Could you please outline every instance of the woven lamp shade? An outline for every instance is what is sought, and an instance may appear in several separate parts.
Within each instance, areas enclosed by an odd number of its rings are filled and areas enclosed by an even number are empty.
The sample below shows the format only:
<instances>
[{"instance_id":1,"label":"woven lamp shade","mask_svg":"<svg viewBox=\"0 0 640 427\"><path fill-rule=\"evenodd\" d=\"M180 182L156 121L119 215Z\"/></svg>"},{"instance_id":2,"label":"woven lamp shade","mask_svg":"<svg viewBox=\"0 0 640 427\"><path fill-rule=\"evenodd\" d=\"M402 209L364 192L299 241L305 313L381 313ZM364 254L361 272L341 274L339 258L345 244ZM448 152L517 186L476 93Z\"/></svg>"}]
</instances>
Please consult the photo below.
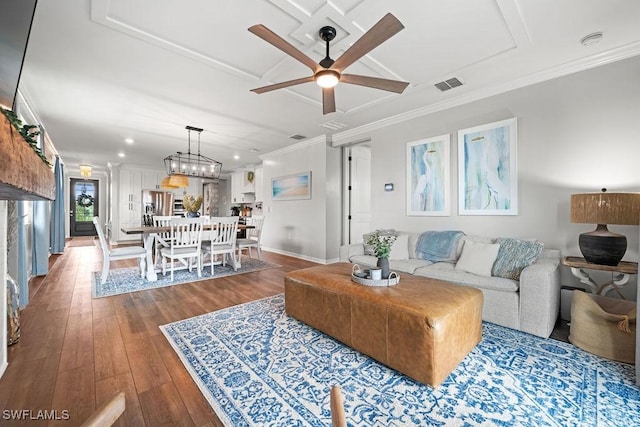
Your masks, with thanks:
<instances>
[{"instance_id":1,"label":"woven lamp shade","mask_svg":"<svg viewBox=\"0 0 640 427\"><path fill-rule=\"evenodd\" d=\"M579 235L579 247L586 261L595 264L615 266L622 260L627 248L627 241L626 236L608 231L607 224L628 225L640 225L640 193L608 193L604 188L602 193L589 193L575 194L571 196L571 223L586 223L597 224L596 230Z\"/></svg>"},{"instance_id":2,"label":"woven lamp shade","mask_svg":"<svg viewBox=\"0 0 640 427\"><path fill-rule=\"evenodd\" d=\"M603 192L601 193L589 193L575 194L571 196L571 223L577 223L606 224L631 225L640 225L640 193L613 193Z\"/></svg>"},{"instance_id":3,"label":"woven lamp shade","mask_svg":"<svg viewBox=\"0 0 640 427\"><path fill-rule=\"evenodd\" d=\"M177 187L171 186L169 182L170 181L170 177L168 176L164 178L163 178L161 182L161 188L166 189L174 189L179 187Z\"/></svg>"},{"instance_id":4,"label":"woven lamp shade","mask_svg":"<svg viewBox=\"0 0 640 427\"><path fill-rule=\"evenodd\" d=\"M176 175L170 175L168 183L169 187L176 188L180 188L187 187L189 186L189 182L187 176L178 174L174 174Z\"/></svg>"}]
</instances>

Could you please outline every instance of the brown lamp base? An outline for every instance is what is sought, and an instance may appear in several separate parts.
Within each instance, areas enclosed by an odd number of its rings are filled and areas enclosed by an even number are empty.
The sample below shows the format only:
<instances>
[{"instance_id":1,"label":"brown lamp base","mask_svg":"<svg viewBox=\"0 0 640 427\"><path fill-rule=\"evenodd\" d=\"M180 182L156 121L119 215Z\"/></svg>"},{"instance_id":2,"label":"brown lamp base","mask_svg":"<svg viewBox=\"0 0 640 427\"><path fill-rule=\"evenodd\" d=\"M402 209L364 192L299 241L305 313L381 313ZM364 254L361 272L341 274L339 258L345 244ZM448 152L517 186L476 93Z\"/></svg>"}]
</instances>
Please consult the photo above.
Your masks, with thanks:
<instances>
[{"instance_id":1,"label":"brown lamp base","mask_svg":"<svg viewBox=\"0 0 640 427\"><path fill-rule=\"evenodd\" d=\"M626 252L627 244L627 240L625 236L617 233L610 232L607 228L606 224L599 224L595 231L580 234L579 239L579 246L584 258L588 262L601 265L616 266L622 259Z\"/></svg>"}]
</instances>

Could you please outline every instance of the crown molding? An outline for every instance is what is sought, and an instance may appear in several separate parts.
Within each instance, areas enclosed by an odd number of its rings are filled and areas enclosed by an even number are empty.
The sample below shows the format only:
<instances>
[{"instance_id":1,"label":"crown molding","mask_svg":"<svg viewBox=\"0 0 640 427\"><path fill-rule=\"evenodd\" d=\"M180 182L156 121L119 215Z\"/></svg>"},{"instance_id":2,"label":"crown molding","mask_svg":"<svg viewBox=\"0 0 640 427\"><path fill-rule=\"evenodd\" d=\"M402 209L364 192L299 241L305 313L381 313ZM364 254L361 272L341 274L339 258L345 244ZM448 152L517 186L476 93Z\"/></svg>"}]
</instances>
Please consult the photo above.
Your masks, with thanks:
<instances>
[{"instance_id":1,"label":"crown molding","mask_svg":"<svg viewBox=\"0 0 640 427\"><path fill-rule=\"evenodd\" d=\"M303 149L307 148L314 145L321 143L325 144L328 142L328 138L326 134L324 134L316 137L293 144L282 148L259 156L260 159L264 160Z\"/></svg>"},{"instance_id":2,"label":"crown molding","mask_svg":"<svg viewBox=\"0 0 640 427\"><path fill-rule=\"evenodd\" d=\"M365 125L332 135L331 140L332 147L337 147L351 143L355 139L361 139L364 134L368 135L373 131L404 122L416 118L431 114L510 91L575 73L599 67L608 64L640 55L640 41L638 41L601 53L546 69L505 83L477 90L400 114L379 120Z\"/></svg>"}]
</instances>

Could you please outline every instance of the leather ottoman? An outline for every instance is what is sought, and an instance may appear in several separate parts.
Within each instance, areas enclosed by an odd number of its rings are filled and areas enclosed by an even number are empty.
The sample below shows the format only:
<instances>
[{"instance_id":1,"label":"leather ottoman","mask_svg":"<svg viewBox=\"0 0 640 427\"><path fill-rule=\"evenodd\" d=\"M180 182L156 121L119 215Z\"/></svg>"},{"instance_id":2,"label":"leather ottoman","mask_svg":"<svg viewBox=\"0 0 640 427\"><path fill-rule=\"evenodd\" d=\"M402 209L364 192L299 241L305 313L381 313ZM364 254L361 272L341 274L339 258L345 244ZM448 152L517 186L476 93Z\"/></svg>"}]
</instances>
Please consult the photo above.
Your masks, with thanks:
<instances>
[{"instance_id":1,"label":"leather ottoman","mask_svg":"<svg viewBox=\"0 0 640 427\"><path fill-rule=\"evenodd\" d=\"M472 349L480 342L482 335L482 312L483 296L480 290L433 279L403 274L398 285L387 287L372 287L359 284L351 280L352 263L336 263L293 271L285 274L285 306L287 314L311 326L390 367L420 382L437 387Z\"/></svg>"}]
</instances>

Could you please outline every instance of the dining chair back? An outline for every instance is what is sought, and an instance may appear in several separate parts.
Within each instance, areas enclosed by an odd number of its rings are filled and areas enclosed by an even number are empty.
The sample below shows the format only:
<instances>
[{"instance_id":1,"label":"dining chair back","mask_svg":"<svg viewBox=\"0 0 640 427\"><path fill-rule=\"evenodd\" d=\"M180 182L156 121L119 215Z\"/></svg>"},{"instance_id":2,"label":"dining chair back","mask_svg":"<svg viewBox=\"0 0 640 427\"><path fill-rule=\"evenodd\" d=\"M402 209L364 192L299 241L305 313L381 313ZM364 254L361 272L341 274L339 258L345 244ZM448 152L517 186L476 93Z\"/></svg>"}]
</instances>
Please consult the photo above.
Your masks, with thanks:
<instances>
[{"instance_id":1,"label":"dining chair back","mask_svg":"<svg viewBox=\"0 0 640 427\"><path fill-rule=\"evenodd\" d=\"M159 249L165 247L169 247L171 240L171 230L167 230L167 231L156 233L154 241L155 256L154 260L156 265L158 265L160 256L159 253ZM175 219L182 218L179 216L158 216L153 216L152 223L153 227L170 227L170 223L171 219Z\"/></svg>"},{"instance_id":2,"label":"dining chair back","mask_svg":"<svg viewBox=\"0 0 640 427\"><path fill-rule=\"evenodd\" d=\"M203 224L201 218L174 218L169 221L171 229L169 246L160 249L160 254L162 258L162 274L166 276L167 269L169 269L171 274L171 281L174 281L174 271L187 268L190 272L194 265L196 265L198 277L201 277L201 258L200 254L201 248ZM171 262L167 266L167 260Z\"/></svg>"},{"instance_id":3,"label":"dining chair back","mask_svg":"<svg viewBox=\"0 0 640 427\"><path fill-rule=\"evenodd\" d=\"M146 261L147 251L141 246L127 246L111 249L108 245L98 216L93 216L93 223L96 229L99 239L103 254L103 266L101 276L101 283L103 284L107 281L111 261L137 258L141 275L144 278L146 270Z\"/></svg>"},{"instance_id":4,"label":"dining chair back","mask_svg":"<svg viewBox=\"0 0 640 427\"><path fill-rule=\"evenodd\" d=\"M262 260L260 244L261 236L264 223L265 217L260 215L261 216L253 216L248 218L246 224L255 227L246 229L246 238L237 239L236 245L238 250L238 259L240 259L243 249L247 249L250 259L252 255L251 248L256 248L259 260Z\"/></svg>"},{"instance_id":5,"label":"dining chair back","mask_svg":"<svg viewBox=\"0 0 640 427\"><path fill-rule=\"evenodd\" d=\"M211 274L214 275L214 267L218 255L222 256L221 265L226 265L227 256L231 260L234 270L237 270L237 262L235 258L236 244L238 224L238 216L231 216L229 217L210 217L211 229L210 238L202 244L202 252L203 258L208 255L211 269Z\"/></svg>"}]
</instances>

